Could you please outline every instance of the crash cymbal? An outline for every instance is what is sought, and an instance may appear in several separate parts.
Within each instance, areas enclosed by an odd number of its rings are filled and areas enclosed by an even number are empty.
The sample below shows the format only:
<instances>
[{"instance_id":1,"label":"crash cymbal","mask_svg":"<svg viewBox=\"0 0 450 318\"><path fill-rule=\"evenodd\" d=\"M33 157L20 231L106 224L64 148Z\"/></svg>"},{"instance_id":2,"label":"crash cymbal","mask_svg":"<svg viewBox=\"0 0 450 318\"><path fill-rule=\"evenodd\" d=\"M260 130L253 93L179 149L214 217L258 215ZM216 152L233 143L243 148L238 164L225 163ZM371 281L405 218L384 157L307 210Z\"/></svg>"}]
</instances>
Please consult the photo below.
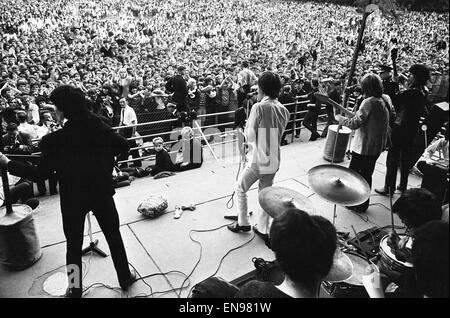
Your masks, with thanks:
<instances>
[{"instance_id":1,"label":"crash cymbal","mask_svg":"<svg viewBox=\"0 0 450 318\"><path fill-rule=\"evenodd\" d=\"M322 198L332 203L347 206L352 206L361 204L369 198L370 194L370 187L366 180L353 170L337 165L328 164L317 166L309 170L308 175L309 184L314 191Z\"/></svg>"},{"instance_id":2,"label":"crash cymbal","mask_svg":"<svg viewBox=\"0 0 450 318\"><path fill-rule=\"evenodd\" d=\"M348 279L352 276L354 268L353 264L350 258L346 254L341 251L339 247L337 247L335 253L332 267L327 275L323 280L330 282L339 282L344 281Z\"/></svg>"},{"instance_id":3,"label":"crash cymbal","mask_svg":"<svg viewBox=\"0 0 450 318\"><path fill-rule=\"evenodd\" d=\"M274 218L279 216L289 209L293 208L297 208L310 214L314 214L315 209L314 208L311 201L306 197L295 191L291 189L280 187L276 187L272 186L264 189L260 191L259 196L259 202L264 211Z\"/></svg>"}]
</instances>

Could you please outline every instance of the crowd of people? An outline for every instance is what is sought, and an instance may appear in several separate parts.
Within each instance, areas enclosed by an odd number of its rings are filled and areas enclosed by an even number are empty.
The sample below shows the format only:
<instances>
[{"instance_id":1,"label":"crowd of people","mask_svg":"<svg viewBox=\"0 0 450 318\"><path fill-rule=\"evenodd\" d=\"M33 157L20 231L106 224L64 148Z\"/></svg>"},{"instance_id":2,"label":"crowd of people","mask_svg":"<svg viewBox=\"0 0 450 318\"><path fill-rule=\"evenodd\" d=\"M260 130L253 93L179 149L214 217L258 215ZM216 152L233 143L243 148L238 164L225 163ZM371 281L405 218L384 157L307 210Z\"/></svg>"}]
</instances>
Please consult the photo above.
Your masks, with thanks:
<instances>
[{"instance_id":1,"label":"crowd of people","mask_svg":"<svg viewBox=\"0 0 450 318\"><path fill-rule=\"evenodd\" d=\"M414 163L410 160L411 144L417 133L420 118L427 104L427 86L432 74L448 74L448 14L405 12L395 19L375 12L370 16L356 67L355 81L348 88L355 100L353 111L345 116L337 116L331 104L326 106L327 124L321 135L317 130L317 119L322 106L315 93L323 93L340 105L344 95L362 14L353 7L314 2L250 0L236 1L179 0L161 1L128 0L80 1L6 1L1 9L0 102L3 129L2 151L12 156L30 155L38 149L42 152L41 162L35 167L19 162L0 154L0 164L9 168L12 173L37 182L47 178L55 180L56 171L60 184L64 229L67 240L67 263L81 265L81 237L85 213L93 209L108 240L121 287L126 290L136 277L130 270L120 234L111 173L117 160L126 166L131 154L135 166L142 166L135 131L153 136L156 162L150 173L154 176L201 167L203 160L202 145L189 126L181 129L182 161L173 160L164 145L175 125L182 125L199 114L235 111L234 126L245 131L250 161L237 180L238 215L228 229L236 233L252 231L247 213L247 190L258 180L261 189L271 186L280 164L280 146L287 143L285 127L298 137L300 133L288 124L293 108L281 105L300 99L307 101L309 108L302 124L311 131L311 140L326 136L328 126L336 122L355 130L350 167L362 176L370 185L375 164L382 152L388 149L386 185L378 193L388 195L395 190L397 169L401 166L402 176L398 190L405 194L409 171ZM263 210L253 230L273 249L287 277L281 286L251 285L241 289L240 296L295 297L312 297L316 295L321 281L331 267L336 245L336 232L329 221L294 209L274 222ZM431 225L435 230L417 229L418 240L412 258L418 266L415 278L420 286L419 296L448 296L448 284L442 288L427 285L425 257L439 260L440 249L426 251L436 239L448 237L448 225ZM276 153L267 153L258 143L261 128L270 128L278 127L274 139ZM310 256L312 247L304 243L306 236L324 248L308 262L292 256L296 250ZM201 120L203 127L229 121L231 116L211 116ZM397 68L404 76L392 76L392 49L398 50ZM147 131L135 124L163 120ZM369 206L368 201L350 209L363 214ZM71 292L79 298L83 293L77 286ZM83 176L87 173L94 177L87 183ZM50 191L56 191L56 182L50 182ZM112 133L115 126L122 136ZM434 283L442 277L430 277ZM445 143L448 159L448 136Z\"/></svg>"},{"instance_id":2,"label":"crowd of people","mask_svg":"<svg viewBox=\"0 0 450 318\"><path fill-rule=\"evenodd\" d=\"M42 1L38 3L7 0L1 8L0 91L0 108L27 112L29 124L36 125L33 137L39 138L61 124L48 96L54 88L62 84L72 84L82 89L91 99L94 111L107 117L113 126L120 124L120 98L124 98L135 111L139 122L168 119L173 112L164 93L170 94L167 84L180 65L185 67L184 78L187 84L187 107L201 113L212 113L236 109L243 102L238 96L241 61L247 60L252 71L257 75L266 70L272 70L283 76L285 84L291 86L297 80L304 80L306 93L312 86L311 79L331 78L342 81L348 73L362 15L355 8L324 3L284 1L203 1L173 0L164 2L135 0L124 1ZM400 52L397 63L400 71L417 61L430 66L435 72L448 73L448 15L431 13L407 12L396 19L374 14L370 16L357 67L357 77L380 63L388 63L392 45L398 45ZM146 128L139 127L138 132L152 133L173 128L156 125ZM228 120L228 116L218 117L207 118L206 125ZM297 92L293 86L289 94L295 97ZM162 116L161 103L166 106Z\"/></svg>"}]
</instances>

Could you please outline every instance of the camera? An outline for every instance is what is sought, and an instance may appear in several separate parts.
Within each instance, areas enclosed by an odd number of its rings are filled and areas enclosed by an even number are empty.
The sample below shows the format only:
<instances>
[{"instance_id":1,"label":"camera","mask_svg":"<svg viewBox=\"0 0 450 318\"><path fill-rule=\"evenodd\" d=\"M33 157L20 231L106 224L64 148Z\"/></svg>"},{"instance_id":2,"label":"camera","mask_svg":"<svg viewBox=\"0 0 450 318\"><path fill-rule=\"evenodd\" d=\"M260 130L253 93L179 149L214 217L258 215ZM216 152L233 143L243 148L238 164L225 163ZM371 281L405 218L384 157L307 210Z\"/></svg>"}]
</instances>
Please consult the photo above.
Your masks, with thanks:
<instances>
[{"instance_id":1,"label":"camera","mask_svg":"<svg viewBox=\"0 0 450 318\"><path fill-rule=\"evenodd\" d=\"M188 111L182 111L178 113L177 114L178 118L183 122L186 123L190 123L194 120L197 119L198 115L196 111L194 110L190 110Z\"/></svg>"}]
</instances>

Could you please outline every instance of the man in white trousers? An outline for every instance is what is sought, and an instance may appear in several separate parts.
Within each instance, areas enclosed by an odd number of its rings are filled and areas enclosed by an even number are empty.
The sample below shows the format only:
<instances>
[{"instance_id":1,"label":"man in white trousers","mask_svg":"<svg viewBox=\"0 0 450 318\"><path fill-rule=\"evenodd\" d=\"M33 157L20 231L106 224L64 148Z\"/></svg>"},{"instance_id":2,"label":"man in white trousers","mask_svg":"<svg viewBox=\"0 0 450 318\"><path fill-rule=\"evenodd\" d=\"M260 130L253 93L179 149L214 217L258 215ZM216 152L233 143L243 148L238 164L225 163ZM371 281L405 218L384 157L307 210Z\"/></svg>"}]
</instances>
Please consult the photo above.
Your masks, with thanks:
<instances>
[{"instance_id":1,"label":"man in white trousers","mask_svg":"<svg viewBox=\"0 0 450 318\"><path fill-rule=\"evenodd\" d=\"M267 187L272 186L275 175L279 169L280 163L280 146L281 138L289 120L290 116L289 111L277 100L282 86L280 78L277 74L268 71L263 73L258 80L258 98L259 102L253 105L245 127L244 133L246 138L248 150L247 155L247 164L239 176L235 189L237 197L238 215L238 220L234 224L227 226L229 230L236 233L249 232L251 228L249 220L247 198L247 192L256 181L259 181L259 191ZM258 222L253 228L254 232L261 237L268 243L269 239L270 217L266 212L260 209L258 217Z\"/></svg>"}]
</instances>

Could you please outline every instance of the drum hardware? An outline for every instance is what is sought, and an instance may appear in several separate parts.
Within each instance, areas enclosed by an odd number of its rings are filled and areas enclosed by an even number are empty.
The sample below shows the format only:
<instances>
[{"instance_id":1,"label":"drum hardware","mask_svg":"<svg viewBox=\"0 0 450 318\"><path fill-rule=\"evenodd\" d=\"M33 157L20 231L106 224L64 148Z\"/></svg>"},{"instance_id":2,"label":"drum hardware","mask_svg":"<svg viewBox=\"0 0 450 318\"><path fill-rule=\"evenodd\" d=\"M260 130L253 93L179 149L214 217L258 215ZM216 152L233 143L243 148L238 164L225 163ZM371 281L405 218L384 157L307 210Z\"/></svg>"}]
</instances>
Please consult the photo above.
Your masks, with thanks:
<instances>
[{"instance_id":1,"label":"drum hardware","mask_svg":"<svg viewBox=\"0 0 450 318\"><path fill-rule=\"evenodd\" d=\"M355 235L355 238L358 244L358 246L361 252L362 252L366 259L368 263L370 263L370 259L367 253L362 249L362 245L360 240L359 239L356 231L353 225L351 225L351 227Z\"/></svg>"},{"instance_id":2,"label":"drum hardware","mask_svg":"<svg viewBox=\"0 0 450 318\"><path fill-rule=\"evenodd\" d=\"M423 124L421 127L422 131L424 132L425 148L425 149L428 148L427 133L428 128L426 124Z\"/></svg>"},{"instance_id":3,"label":"drum hardware","mask_svg":"<svg viewBox=\"0 0 450 318\"><path fill-rule=\"evenodd\" d=\"M335 224L335 220L337 216L337 204L344 206L350 206L362 204L364 202L370 197L370 188L366 180L362 178L359 174L352 170L338 165L330 164L316 166L308 171L308 180L311 187L320 197L329 202L334 204L333 226Z\"/></svg>"},{"instance_id":4,"label":"drum hardware","mask_svg":"<svg viewBox=\"0 0 450 318\"><path fill-rule=\"evenodd\" d=\"M358 251L361 249L368 255L373 262L378 256L380 243L382 238L389 234L389 233L381 228L377 227L372 227L372 228L359 232L356 237L349 240L346 243L351 246ZM361 246L358 245L357 238L361 244Z\"/></svg>"},{"instance_id":5,"label":"drum hardware","mask_svg":"<svg viewBox=\"0 0 450 318\"><path fill-rule=\"evenodd\" d=\"M395 227L394 217L393 206L392 200L393 194L393 190L391 193L391 187L388 187L390 203L390 209L392 232L394 234L396 234Z\"/></svg>"}]
</instances>

